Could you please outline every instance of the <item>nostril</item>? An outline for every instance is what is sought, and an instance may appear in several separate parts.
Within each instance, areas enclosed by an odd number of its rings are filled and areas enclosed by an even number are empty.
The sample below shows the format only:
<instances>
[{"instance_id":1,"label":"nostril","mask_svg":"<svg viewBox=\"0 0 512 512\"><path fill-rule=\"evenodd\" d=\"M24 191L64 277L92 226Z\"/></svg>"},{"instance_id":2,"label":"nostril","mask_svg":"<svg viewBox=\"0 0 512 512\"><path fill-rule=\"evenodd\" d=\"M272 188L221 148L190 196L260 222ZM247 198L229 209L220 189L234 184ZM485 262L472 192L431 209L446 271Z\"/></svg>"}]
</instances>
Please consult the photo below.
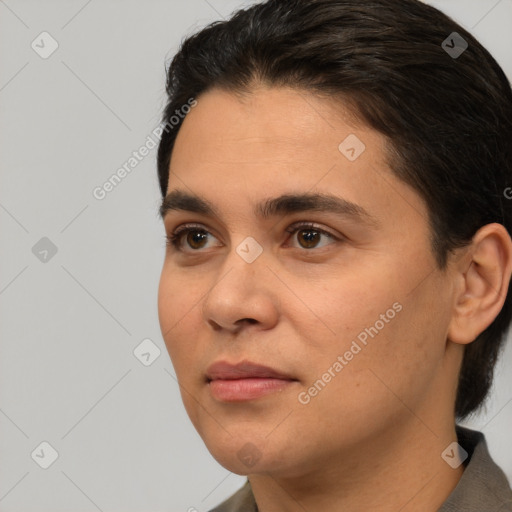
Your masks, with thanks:
<instances>
[{"instance_id":1,"label":"nostril","mask_svg":"<svg viewBox=\"0 0 512 512\"><path fill-rule=\"evenodd\" d=\"M251 318L244 318L235 322L234 324L237 330L237 332L241 330L245 323L246 323L249 325L255 324L259 322L255 319Z\"/></svg>"}]
</instances>

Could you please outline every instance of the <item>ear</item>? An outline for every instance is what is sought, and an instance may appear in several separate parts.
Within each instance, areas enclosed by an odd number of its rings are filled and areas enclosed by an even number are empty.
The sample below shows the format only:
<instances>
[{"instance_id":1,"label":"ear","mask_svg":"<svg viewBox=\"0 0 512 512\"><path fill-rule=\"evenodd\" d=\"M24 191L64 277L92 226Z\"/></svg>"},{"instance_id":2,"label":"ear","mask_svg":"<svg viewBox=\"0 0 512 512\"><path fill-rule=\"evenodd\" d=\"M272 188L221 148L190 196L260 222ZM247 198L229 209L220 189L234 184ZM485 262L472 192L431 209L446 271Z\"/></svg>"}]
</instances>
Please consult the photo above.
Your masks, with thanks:
<instances>
[{"instance_id":1,"label":"ear","mask_svg":"<svg viewBox=\"0 0 512 512\"><path fill-rule=\"evenodd\" d=\"M473 238L470 246L464 249L465 255L457 265L457 283L453 315L448 328L448 339L454 343L467 344L471 342L492 323L503 307L507 294L512 271L512 241L505 227L497 223L492 223L484 226L477 231Z\"/></svg>"}]
</instances>

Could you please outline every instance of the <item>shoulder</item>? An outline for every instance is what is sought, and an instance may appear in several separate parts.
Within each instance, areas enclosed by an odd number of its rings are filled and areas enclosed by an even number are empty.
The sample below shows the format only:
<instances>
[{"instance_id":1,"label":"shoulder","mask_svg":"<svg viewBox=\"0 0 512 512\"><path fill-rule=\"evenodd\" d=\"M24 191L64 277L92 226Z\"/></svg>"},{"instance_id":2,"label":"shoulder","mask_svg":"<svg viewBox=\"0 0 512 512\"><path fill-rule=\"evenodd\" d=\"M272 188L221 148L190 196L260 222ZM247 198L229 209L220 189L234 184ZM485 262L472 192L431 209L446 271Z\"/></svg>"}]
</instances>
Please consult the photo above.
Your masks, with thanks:
<instances>
[{"instance_id":1,"label":"shoulder","mask_svg":"<svg viewBox=\"0 0 512 512\"><path fill-rule=\"evenodd\" d=\"M243 487L225 501L209 512L258 512L256 504L249 481L247 481Z\"/></svg>"}]
</instances>

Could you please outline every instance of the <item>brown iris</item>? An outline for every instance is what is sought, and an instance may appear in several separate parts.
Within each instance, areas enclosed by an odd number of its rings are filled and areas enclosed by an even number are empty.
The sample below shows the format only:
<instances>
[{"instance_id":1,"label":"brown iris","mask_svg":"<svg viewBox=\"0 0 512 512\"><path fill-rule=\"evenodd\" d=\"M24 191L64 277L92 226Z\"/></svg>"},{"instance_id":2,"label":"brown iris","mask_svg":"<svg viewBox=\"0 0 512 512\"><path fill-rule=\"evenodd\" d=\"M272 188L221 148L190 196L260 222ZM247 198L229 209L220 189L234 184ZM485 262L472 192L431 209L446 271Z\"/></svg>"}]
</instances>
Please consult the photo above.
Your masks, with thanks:
<instances>
[{"instance_id":1,"label":"brown iris","mask_svg":"<svg viewBox=\"0 0 512 512\"><path fill-rule=\"evenodd\" d=\"M299 238L299 243L303 244L300 241L300 237L306 234L305 238L306 242L305 248L310 248L314 247L318 243L318 239L320 235L319 232L313 229L307 229L305 230L301 230L298 232Z\"/></svg>"},{"instance_id":2,"label":"brown iris","mask_svg":"<svg viewBox=\"0 0 512 512\"><path fill-rule=\"evenodd\" d=\"M207 239L207 233L204 231L197 230L193 231L189 231L186 235L187 242L189 246L195 249L199 249L203 247L201 246L196 246L195 243L198 242L199 244Z\"/></svg>"}]
</instances>

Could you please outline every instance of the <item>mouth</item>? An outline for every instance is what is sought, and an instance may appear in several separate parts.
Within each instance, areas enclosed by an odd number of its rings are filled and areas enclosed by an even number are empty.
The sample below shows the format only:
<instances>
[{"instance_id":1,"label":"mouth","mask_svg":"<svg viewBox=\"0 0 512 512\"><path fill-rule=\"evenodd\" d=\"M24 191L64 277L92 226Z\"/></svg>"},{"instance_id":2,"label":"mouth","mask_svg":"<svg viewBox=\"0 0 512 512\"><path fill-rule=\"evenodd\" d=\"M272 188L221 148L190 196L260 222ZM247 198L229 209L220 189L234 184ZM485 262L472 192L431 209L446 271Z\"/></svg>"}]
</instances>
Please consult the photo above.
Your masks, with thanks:
<instances>
[{"instance_id":1,"label":"mouth","mask_svg":"<svg viewBox=\"0 0 512 512\"><path fill-rule=\"evenodd\" d=\"M238 402L256 399L273 393L282 391L298 380L288 374L269 367L246 361L234 364L221 361L213 364L209 367L206 373L206 381L213 398L223 402Z\"/></svg>"}]
</instances>

